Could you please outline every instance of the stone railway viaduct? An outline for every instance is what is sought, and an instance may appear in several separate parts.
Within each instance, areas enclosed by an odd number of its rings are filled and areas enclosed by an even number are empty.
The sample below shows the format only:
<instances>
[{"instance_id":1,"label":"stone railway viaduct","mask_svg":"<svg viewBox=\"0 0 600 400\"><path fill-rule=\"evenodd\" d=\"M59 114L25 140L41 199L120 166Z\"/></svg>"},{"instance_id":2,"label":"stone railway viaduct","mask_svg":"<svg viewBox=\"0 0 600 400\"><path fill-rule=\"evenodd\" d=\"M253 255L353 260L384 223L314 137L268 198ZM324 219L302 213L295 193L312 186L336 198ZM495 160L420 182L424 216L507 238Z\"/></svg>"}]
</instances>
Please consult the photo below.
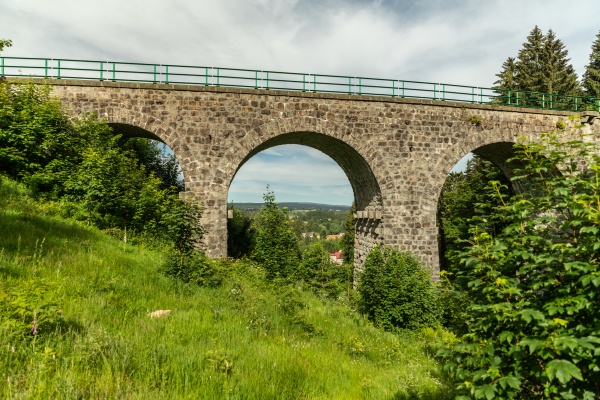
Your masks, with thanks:
<instances>
[{"instance_id":1,"label":"stone railway viaduct","mask_svg":"<svg viewBox=\"0 0 600 400\"><path fill-rule=\"evenodd\" d=\"M435 277L439 272L438 229L436 225L438 198L447 175L453 166L467 153L473 152L491 161L510 177L512 172L506 161L511 155L511 146L521 135L533 139L543 132L555 129L558 119L573 124L567 117L578 113L540 110L440 101L369 96L200 86L67 80L50 80L55 95L75 114L94 112L106 120L119 134L157 139L165 143L174 151L183 171L187 198L195 198L204 209L202 225L206 228L204 244L209 255L217 257L227 255L227 200L229 187L236 173L247 160L262 150L282 144L298 144L312 147L330 156L345 171L353 188L357 211L355 257L357 268L361 268L368 251L378 243L413 252L431 268ZM600 124L587 124L586 129L596 134L600 131Z\"/></svg>"}]
</instances>

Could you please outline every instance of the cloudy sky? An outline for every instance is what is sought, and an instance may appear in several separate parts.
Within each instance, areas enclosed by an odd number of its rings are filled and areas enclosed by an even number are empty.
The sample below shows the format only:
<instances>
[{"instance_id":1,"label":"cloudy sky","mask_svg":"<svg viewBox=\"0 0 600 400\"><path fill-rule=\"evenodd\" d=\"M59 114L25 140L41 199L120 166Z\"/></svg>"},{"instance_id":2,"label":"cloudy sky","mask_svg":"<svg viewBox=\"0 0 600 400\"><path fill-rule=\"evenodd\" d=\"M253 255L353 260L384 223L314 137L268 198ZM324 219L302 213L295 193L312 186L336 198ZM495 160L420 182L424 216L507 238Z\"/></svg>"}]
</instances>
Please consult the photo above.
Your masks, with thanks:
<instances>
[{"instance_id":1,"label":"cloudy sky","mask_svg":"<svg viewBox=\"0 0 600 400\"><path fill-rule=\"evenodd\" d=\"M447 83L490 87L507 56L515 56L532 28L537 25L545 32L552 28L566 46L576 71L581 75L588 60L591 45L599 31L600 0L578 0L572 3L561 0L346 0L0 0L0 38L13 39L13 46L2 54L8 56L65 58L230 67L312 73L364 76ZM319 152L298 145L273 148L254 157L238 172L230 191L230 199L237 202L260 201L266 184L270 183L280 201L307 201L348 205L352 200L352 191L344 174L335 163Z\"/></svg>"}]
</instances>

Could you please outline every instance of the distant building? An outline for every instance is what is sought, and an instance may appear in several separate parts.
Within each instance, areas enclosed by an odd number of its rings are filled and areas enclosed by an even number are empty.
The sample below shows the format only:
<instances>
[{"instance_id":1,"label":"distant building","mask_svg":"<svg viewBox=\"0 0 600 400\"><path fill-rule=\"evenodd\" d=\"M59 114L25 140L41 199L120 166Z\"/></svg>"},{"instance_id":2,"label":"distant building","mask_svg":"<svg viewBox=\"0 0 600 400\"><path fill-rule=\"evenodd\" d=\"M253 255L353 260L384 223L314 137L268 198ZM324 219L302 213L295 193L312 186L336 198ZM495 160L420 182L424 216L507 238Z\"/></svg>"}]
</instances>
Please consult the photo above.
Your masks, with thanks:
<instances>
[{"instance_id":1,"label":"distant building","mask_svg":"<svg viewBox=\"0 0 600 400\"><path fill-rule=\"evenodd\" d=\"M330 253L330 258L331 262L337 265L342 265L343 263L343 257L341 249L340 251L334 253Z\"/></svg>"},{"instance_id":2,"label":"distant building","mask_svg":"<svg viewBox=\"0 0 600 400\"><path fill-rule=\"evenodd\" d=\"M315 232L306 232L302 233L302 235L303 238L307 238L311 240L315 238ZM317 237L318 239L318 235L316 235Z\"/></svg>"},{"instance_id":3,"label":"distant building","mask_svg":"<svg viewBox=\"0 0 600 400\"><path fill-rule=\"evenodd\" d=\"M341 234L328 235L326 236L326 240L337 239L341 239L343 237L344 233L339 233Z\"/></svg>"}]
</instances>

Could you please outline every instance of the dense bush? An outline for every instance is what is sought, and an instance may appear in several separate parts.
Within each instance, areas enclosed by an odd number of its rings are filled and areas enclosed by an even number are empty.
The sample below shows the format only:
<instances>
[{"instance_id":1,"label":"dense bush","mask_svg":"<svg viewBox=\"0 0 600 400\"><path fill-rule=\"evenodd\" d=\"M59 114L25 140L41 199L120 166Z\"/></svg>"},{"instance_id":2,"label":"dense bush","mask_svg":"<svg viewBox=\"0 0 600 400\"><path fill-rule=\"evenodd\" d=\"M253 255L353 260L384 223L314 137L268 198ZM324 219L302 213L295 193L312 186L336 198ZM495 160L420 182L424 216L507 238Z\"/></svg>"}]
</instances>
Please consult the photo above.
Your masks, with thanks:
<instances>
[{"instance_id":1,"label":"dense bush","mask_svg":"<svg viewBox=\"0 0 600 400\"><path fill-rule=\"evenodd\" d=\"M572 132L548 133L538 142L522 142L515 146L517 162L524 166L518 178L529 184L528 194L515 196L494 209L487 219L505 226L497 235L475 230L472 245L462 255L462 265L457 281L467 292L473 303L468 310L468 331L451 351L441 353L448 359L446 367L454 376L462 398L504 398L527 399L553 398L574 399L597 399L600 391L600 304L598 297L600 286L600 271L598 264L600 217L600 158L597 147L585 137ZM501 198L501 191L496 182L492 184Z\"/></svg>"},{"instance_id":2,"label":"dense bush","mask_svg":"<svg viewBox=\"0 0 600 400\"><path fill-rule=\"evenodd\" d=\"M256 224L257 228L256 243L251 257L265 268L267 278L272 279L276 277L284 278L293 277L300 261L300 255L297 238L290 224L285 210L280 209L278 205L275 201L275 196L272 191L268 190L264 197L264 205L256 216Z\"/></svg>"},{"instance_id":3,"label":"dense bush","mask_svg":"<svg viewBox=\"0 0 600 400\"><path fill-rule=\"evenodd\" d=\"M217 287L222 284L224 276L222 271L218 266L218 261L211 260L202 253L198 251L191 251L183 253L170 253L162 267L162 272L166 275L186 283L196 284L200 286L211 287Z\"/></svg>"},{"instance_id":4,"label":"dense bush","mask_svg":"<svg viewBox=\"0 0 600 400\"><path fill-rule=\"evenodd\" d=\"M322 243L315 243L308 249L303 252L301 262L295 277L301 280L310 288L315 292L331 298L335 298L341 293L347 290L352 281L351 265L336 265L332 263L328 252L324 247Z\"/></svg>"},{"instance_id":5,"label":"dense bush","mask_svg":"<svg viewBox=\"0 0 600 400\"><path fill-rule=\"evenodd\" d=\"M394 249L377 247L369 253L365 263L364 270L359 278L358 289L360 295L359 308L376 325L388 330L394 330L398 328L417 329L424 327L434 327L440 324L441 312L435 287L431 279L431 274L421 266L414 256Z\"/></svg>"},{"instance_id":6,"label":"dense bush","mask_svg":"<svg viewBox=\"0 0 600 400\"><path fill-rule=\"evenodd\" d=\"M197 244L203 234L198 222L200 215L199 208L181 201L178 194L182 187L176 161L173 156L164 155L155 142L140 138L126 140L114 134L108 124L91 114L80 119L71 119L62 109L61 104L50 96L50 87L31 83L20 84L0 82L0 173L24 181L37 196L60 202L66 216L86 221L102 229L127 231L130 238L135 235L168 245L179 251Z\"/></svg>"}]
</instances>

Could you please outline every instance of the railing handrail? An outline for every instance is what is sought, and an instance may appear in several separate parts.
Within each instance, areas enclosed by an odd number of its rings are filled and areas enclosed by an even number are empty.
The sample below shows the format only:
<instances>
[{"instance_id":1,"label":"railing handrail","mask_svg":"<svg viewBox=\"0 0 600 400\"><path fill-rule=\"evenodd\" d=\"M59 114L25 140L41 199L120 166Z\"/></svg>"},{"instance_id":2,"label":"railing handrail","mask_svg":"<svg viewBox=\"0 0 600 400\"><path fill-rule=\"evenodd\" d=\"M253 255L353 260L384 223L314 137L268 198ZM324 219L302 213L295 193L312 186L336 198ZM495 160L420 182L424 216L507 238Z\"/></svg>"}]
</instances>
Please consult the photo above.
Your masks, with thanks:
<instances>
[{"instance_id":1,"label":"railing handrail","mask_svg":"<svg viewBox=\"0 0 600 400\"><path fill-rule=\"evenodd\" d=\"M0 56L0 76L11 77L20 77L24 76L63 79L77 79L88 80L198 85L313 92L412 98L464 102L478 104L506 105L520 107L578 111L590 109L600 112L600 99L594 97L556 94L455 84L381 78L308 73L201 66L95 60L62 59L31 57L10 57Z\"/></svg>"}]
</instances>

